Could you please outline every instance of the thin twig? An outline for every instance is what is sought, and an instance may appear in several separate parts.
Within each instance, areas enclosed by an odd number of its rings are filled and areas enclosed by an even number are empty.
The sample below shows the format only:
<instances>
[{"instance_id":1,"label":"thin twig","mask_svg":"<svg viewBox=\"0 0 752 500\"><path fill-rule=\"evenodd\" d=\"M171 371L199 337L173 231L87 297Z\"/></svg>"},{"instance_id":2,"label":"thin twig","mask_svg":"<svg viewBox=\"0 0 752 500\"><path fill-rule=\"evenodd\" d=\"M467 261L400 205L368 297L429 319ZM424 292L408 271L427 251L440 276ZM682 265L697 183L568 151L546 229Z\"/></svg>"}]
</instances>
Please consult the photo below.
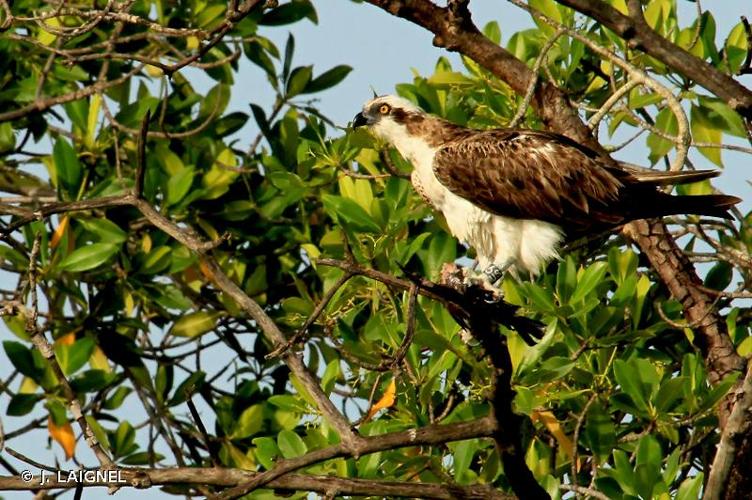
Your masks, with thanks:
<instances>
[{"instance_id":1,"label":"thin twig","mask_svg":"<svg viewBox=\"0 0 752 500\"><path fill-rule=\"evenodd\" d=\"M38 312L37 285L37 274L36 261L40 250L41 234L36 234L29 260L29 287L31 299L30 313L26 323L26 330L29 334L34 345L50 365L59 383L74 419L77 421L88 445L91 449L102 467L106 469L114 469L115 465L104 450L95 436L84 415L79 401L68 380L55 357L54 351L37 324Z\"/></svg>"},{"instance_id":2,"label":"thin twig","mask_svg":"<svg viewBox=\"0 0 752 500\"><path fill-rule=\"evenodd\" d=\"M560 37L565 31L562 29L558 29L542 48L533 66L530 80L526 91L516 113L508 125L509 128L515 128L524 117L527 109L534 95L536 86L538 81L538 74L543 63L550 50Z\"/></svg>"}]
</instances>

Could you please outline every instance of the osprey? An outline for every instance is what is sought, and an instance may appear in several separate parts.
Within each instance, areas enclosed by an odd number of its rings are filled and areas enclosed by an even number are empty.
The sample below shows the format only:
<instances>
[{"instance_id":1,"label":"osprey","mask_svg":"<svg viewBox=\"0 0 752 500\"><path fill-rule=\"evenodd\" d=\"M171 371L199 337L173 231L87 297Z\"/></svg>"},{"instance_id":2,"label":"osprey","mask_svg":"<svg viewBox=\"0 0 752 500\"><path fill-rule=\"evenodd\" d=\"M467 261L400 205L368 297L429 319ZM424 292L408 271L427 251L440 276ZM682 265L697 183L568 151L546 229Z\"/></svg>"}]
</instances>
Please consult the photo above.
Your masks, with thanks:
<instances>
[{"instance_id":1,"label":"osprey","mask_svg":"<svg viewBox=\"0 0 752 500\"><path fill-rule=\"evenodd\" d=\"M728 209L741 200L733 196L719 195L673 196L659 190L661 186L693 182L717 176L717 171L663 172L609 165L595 152L562 135L540 131L513 129L476 130L460 126L426 113L408 100L394 96L381 96L368 101L354 118L353 127L367 126L374 134L395 147L404 158L414 165L411 182L423 199L443 214L453 235L476 249L479 266L490 283L498 281L506 270L535 276L547 262L557 257L562 242L613 230L632 220L686 213L731 218Z\"/></svg>"}]
</instances>

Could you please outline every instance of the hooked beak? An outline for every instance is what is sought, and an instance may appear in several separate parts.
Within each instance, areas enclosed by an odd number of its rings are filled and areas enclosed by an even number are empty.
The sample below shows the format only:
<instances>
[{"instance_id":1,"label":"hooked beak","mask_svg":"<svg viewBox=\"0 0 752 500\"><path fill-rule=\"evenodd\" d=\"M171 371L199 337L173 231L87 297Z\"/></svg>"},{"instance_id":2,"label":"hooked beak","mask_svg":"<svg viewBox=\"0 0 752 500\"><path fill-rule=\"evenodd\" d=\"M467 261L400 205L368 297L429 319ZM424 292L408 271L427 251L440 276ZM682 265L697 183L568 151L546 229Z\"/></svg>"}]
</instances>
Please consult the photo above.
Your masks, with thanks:
<instances>
[{"instance_id":1,"label":"hooked beak","mask_svg":"<svg viewBox=\"0 0 752 500\"><path fill-rule=\"evenodd\" d=\"M362 112L358 112L360 113L356 114L353 120L352 125L353 129L369 124L368 120Z\"/></svg>"}]
</instances>

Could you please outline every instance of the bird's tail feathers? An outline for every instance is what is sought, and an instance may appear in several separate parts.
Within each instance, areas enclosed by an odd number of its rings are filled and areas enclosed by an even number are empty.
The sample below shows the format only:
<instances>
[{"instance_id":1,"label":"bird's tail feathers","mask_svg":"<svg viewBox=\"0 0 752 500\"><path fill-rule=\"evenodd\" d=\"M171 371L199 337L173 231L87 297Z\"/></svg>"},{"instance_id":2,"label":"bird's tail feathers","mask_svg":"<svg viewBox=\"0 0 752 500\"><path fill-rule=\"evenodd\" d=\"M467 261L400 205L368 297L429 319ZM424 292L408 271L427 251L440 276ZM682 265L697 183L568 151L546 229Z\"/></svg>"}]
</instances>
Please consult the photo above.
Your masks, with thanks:
<instances>
[{"instance_id":1,"label":"bird's tail feathers","mask_svg":"<svg viewBox=\"0 0 752 500\"><path fill-rule=\"evenodd\" d=\"M661 202L662 207L665 209L663 215L688 214L711 216L728 219L733 219L729 209L742 200L738 197L727 195L712 194L708 195L689 195L671 196L667 195Z\"/></svg>"},{"instance_id":2,"label":"bird's tail feathers","mask_svg":"<svg viewBox=\"0 0 752 500\"><path fill-rule=\"evenodd\" d=\"M642 183L646 184L659 186L684 184L696 182L716 177L721 173L717 170L674 171L661 171L636 167L629 164L622 163L621 167Z\"/></svg>"}]
</instances>

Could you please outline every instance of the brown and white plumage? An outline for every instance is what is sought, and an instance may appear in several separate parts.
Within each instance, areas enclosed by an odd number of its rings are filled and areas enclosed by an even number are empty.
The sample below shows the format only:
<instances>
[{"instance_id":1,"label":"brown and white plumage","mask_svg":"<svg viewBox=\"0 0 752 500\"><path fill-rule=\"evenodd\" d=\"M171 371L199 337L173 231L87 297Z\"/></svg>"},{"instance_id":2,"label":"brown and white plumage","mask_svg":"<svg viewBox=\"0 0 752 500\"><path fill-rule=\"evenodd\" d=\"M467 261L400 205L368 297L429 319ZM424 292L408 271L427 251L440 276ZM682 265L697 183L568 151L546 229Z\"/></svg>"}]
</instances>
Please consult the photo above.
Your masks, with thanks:
<instances>
[{"instance_id":1,"label":"brown and white plumage","mask_svg":"<svg viewBox=\"0 0 752 500\"><path fill-rule=\"evenodd\" d=\"M684 213L729 217L728 209L740 199L723 195L671 196L659 190L659 186L692 182L716 176L717 171L663 172L609 165L591 150L561 135L541 131L507 129L477 130L462 127L426 113L405 99L393 96L382 96L367 102L356 117L354 125L368 125L374 134L392 144L415 168L411 178L416 190L435 208L443 213L453 234L475 248L482 268L493 264L511 265L513 269L535 275L547 261L558 256L558 249L563 241L614 229L632 220Z\"/></svg>"}]
</instances>

